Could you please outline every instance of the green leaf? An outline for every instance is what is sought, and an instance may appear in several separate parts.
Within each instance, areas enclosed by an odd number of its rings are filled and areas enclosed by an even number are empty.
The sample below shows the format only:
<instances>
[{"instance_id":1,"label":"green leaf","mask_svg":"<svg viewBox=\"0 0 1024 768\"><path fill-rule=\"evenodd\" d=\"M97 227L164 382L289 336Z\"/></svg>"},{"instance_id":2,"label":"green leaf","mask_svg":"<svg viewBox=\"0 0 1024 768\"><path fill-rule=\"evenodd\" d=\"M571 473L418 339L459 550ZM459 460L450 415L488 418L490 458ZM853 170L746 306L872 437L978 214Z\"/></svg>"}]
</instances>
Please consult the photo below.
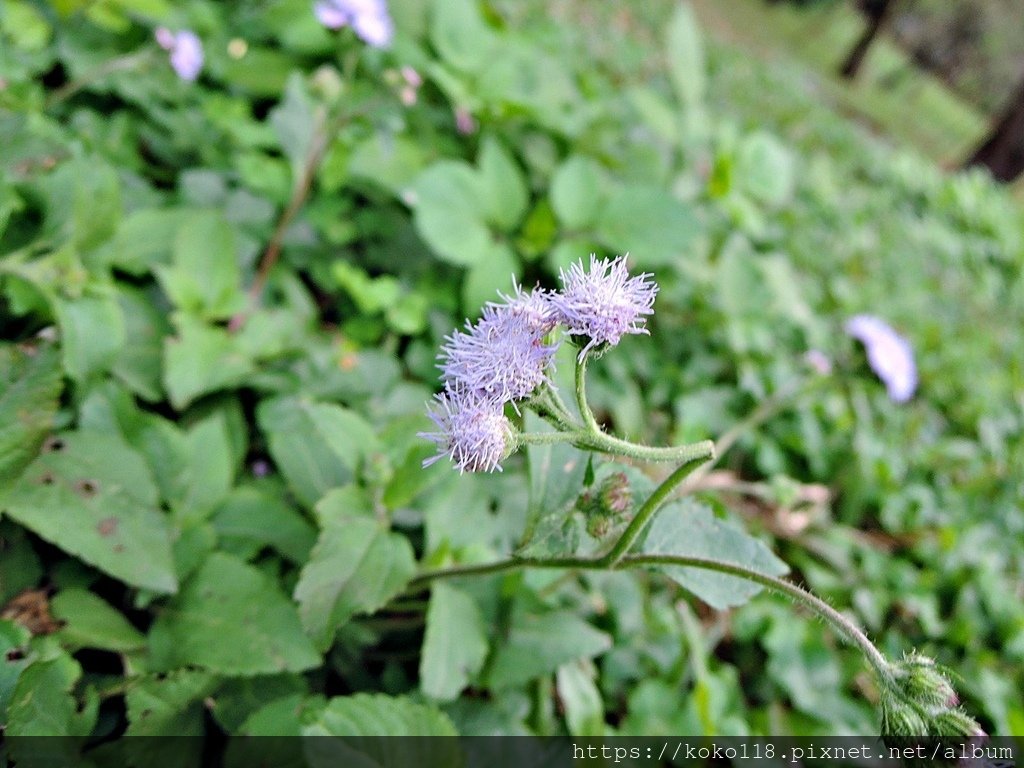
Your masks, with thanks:
<instances>
[{"instance_id":1,"label":"green leaf","mask_svg":"<svg viewBox=\"0 0 1024 768\"><path fill-rule=\"evenodd\" d=\"M54 420L63 386L59 357L53 345L42 345L35 348L5 344L0 346L0 487L13 480L35 456Z\"/></svg>"},{"instance_id":2,"label":"green leaf","mask_svg":"<svg viewBox=\"0 0 1024 768\"><path fill-rule=\"evenodd\" d=\"M487 220L506 232L513 230L525 213L528 203L528 193L521 170L506 147L492 135L484 139L478 160L480 186L484 194L483 205Z\"/></svg>"},{"instance_id":3,"label":"green leaf","mask_svg":"<svg viewBox=\"0 0 1024 768\"><path fill-rule=\"evenodd\" d=\"M706 87L704 51L699 28L694 12L690 4L685 2L678 5L667 27L666 49L669 75L681 105L687 112L698 111L703 108Z\"/></svg>"},{"instance_id":4,"label":"green leaf","mask_svg":"<svg viewBox=\"0 0 1024 768\"><path fill-rule=\"evenodd\" d=\"M483 619L476 603L470 595L439 581L432 587L420 668L420 687L424 694L433 699L441 701L453 701L482 668L488 650L488 646Z\"/></svg>"},{"instance_id":5,"label":"green leaf","mask_svg":"<svg viewBox=\"0 0 1024 768\"><path fill-rule=\"evenodd\" d=\"M116 231L122 211L121 190L117 172L100 157L77 157L61 164L43 182L47 196L46 228L54 237L70 241L79 249L86 251L108 239Z\"/></svg>"},{"instance_id":6,"label":"green leaf","mask_svg":"<svg viewBox=\"0 0 1024 768\"><path fill-rule=\"evenodd\" d=\"M165 339L164 348L164 384L172 404L177 409L182 410L200 396L214 391L239 385L248 379L255 370L252 361L241 351L236 340L226 329L207 325L181 314L176 319L179 330L177 337Z\"/></svg>"},{"instance_id":7,"label":"green leaf","mask_svg":"<svg viewBox=\"0 0 1024 768\"><path fill-rule=\"evenodd\" d=\"M455 728L445 715L431 706L415 702L405 697L392 697L381 694L362 694L332 698L316 719L304 726L301 733L305 736L457 736ZM378 748L387 749L386 739L364 742L368 749ZM453 741L445 745L457 751L451 753L457 756L458 745ZM421 743L417 742L417 748L423 748ZM319 762L310 761L315 767ZM329 740L317 740L329 744ZM448 761L447 765L456 764Z\"/></svg>"},{"instance_id":8,"label":"green leaf","mask_svg":"<svg viewBox=\"0 0 1024 768\"><path fill-rule=\"evenodd\" d=\"M26 646L32 634L27 629L12 621L0 619L0 722L8 722L8 707L18 680L23 670L31 663L31 659L26 656Z\"/></svg>"},{"instance_id":9,"label":"green leaf","mask_svg":"<svg viewBox=\"0 0 1024 768\"><path fill-rule=\"evenodd\" d=\"M457 69L467 72L475 72L482 68L493 54L496 43L495 36L485 23L475 0L434 0L431 6L430 40L444 61Z\"/></svg>"},{"instance_id":10,"label":"green leaf","mask_svg":"<svg viewBox=\"0 0 1024 768\"><path fill-rule=\"evenodd\" d=\"M346 511L338 515L325 518L319 538L301 572L294 596L298 603L303 626L318 648L325 649L331 644L337 629L358 613L372 613L384 605L404 588L415 572L415 558L411 545L404 536L388 532L378 521L355 512Z\"/></svg>"},{"instance_id":11,"label":"green leaf","mask_svg":"<svg viewBox=\"0 0 1024 768\"><path fill-rule=\"evenodd\" d=\"M175 307L186 313L209 320L227 319L242 308L244 303L234 230L218 211L202 210L192 213L182 221L175 237L171 266L157 267L156 271L163 289Z\"/></svg>"},{"instance_id":12,"label":"green leaf","mask_svg":"<svg viewBox=\"0 0 1024 768\"><path fill-rule=\"evenodd\" d=\"M183 496L175 501L175 510L179 518L185 520L205 520L215 507L226 496L234 481L234 467L226 420L223 412L216 412L192 426L185 439L186 463L181 485Z\"/></svg>"},{"instance_id":13,"label":"green leaf","mask_svg":"<svg viewBox=\"0 0 1024 768\"><path fill-rule=\"evenodd\" d=\"M54 657L34 661L22 671L11 695L5 731L5 736L85 736L91 731L98 709L98 699L93 695L88 698L81 709L71 692L82 674L81 665L68 655L61 654ZM69 747L75 743L68 741Z\"/></svg>"},{"instance_id":14,"label":"green leaf","mask_svg":"<svg viewBox=\"0 0 1024 768\"><path fill-rule=\"evenodd\" d=\"M609 248L618 253L629 253L631 263L640 268L660 267L674 262L684 257L698 230L697 222L690 209L662 189L650 186L630 185L616 189L603 207L596 231L597 237Z\"/></svg>"},{"instance_id":15,"label":"green leaf","mask_svg":"<svg viewBox=\"0 0 1024 768\"><path fill-rule=\"evenodd\" d=\"M788 571L788 566L780 560L761 542L729 523L715 518L710 508L688 497L671 503L661 510L650 528L643 546L643 553L699 557L735 564L772 576L782 575ZM698 568L669 565L653 566L715 609L722 610L743 604L762 590L761 586L741 578Z\"/></svg>"},{"instance_id":16,"label":"green leaf","mask_svg":"<svg viewBox=\"0 0 1024 768\"><path fill-rule=\"evenodd\" d=\"M413 186L415 224L420 235L439 257L454 264L468 266L477 263L488 249L492 238L484 222L483 195L479 178L471 167L461 162L445 160L431 165L418 176Z\"/></svg>"},{"instance_id":17,"label":"green leaf","mask_svg":"<svg viewBox=\"0 0 1024 768\"><path fill-rule=\"evenodd\" d=\"M34 588L40 583L43 575L43 569L26 530L13 522L0 519L0 551L3 555L0 559L0 605L6 605L9 600L24 590Z\"/></svg>"},{"instance_id":18,"label":"green leaf","mask_svg":"<svg viewBox=\"0 0 1024 768\"><path fill-rule=\"evenodd\" d=\"M138 276L145 274L155 267L169 262L176 238L182 223L193 212L179 208L165 209L145 208L131 213L122 220L105 256L108 264L130 274Z\"/></svg>"},{"instance_id":19,"label":"green leaf","mask_svg":"<svg viewBox=\"0 0 1024 768\"><path fill-rule=\"evenodd\" d=\"M126 341L125 322L123 312L114 295L105 289L90 290L76 298L55 297L53 303L56 316L61 332L61 342L65 369L69 376L80 381L84 381L94 375L107 371L114 363Z\"/></svg>"},{"instance_id":20,"label":"green leaf","mask_svg":"<svg viewBox=\"0 0 1024 768\"><path fill-rule=\"evenodd\" d=\"M200 736L203 732L203 699L214 691L217 685L217 679L207 672L192 670L176 670L166 675L148 676L134 683L128 690L126 697L128 724L126 736ZM138 740L137 746L144 746L144 740ZM160 753L154 749L154 756Z\"/></svg>"},{"instance_id":21,"label":"green leaf","mask_svg":"<svg viewBox=\"0 0 1024 768\"><path fill-rule=\"evenodd\" d=\"M218 537L221 548L246 559L253 557L266 546L272 547L289 559L298 564L305 563L316 540L316 532L312 526L273 486L261 484L244 486L233 489L216 509L211 520Z\"/></svg>"},{"instance_id":22,"label":"green leaf","mask_svg":"<svg viewBox=\"0 0 1024 768\"><path fill-rule=\"evenodd\" d=\"M164 337L170 333L170 325L164 315L146 293L122 286L118 289L118 301L125 320L126 340L111 370L136 394L147 401L155 402L163 399L163 353Z\"/></svg>"},{"instance_id":23,"label":"green leaf","mask_svg":"<svg viewBox=\"0 0 1024 768\"><path fill-rule=\"evenodd\" d=\"M95 648L119 652L138 650L145 646L145 638L123 615L95 594L83 589L64 589L53 597L50 603L51 611L54 617L64 622L60 635L61 641L76 648Z\"/></svg>"},{"instance_id":24,"label":"green leaf","mask_svg":"<svg viewBox=\"0 0 1024 768\"><path fill-rule=\"evenodd\" d=\"M276 675L226 680L220 687L213 698L212 713L219 725L229 733L236 733L250 717L270 703L306 693L308 685L301 675L293 673ZM294 735L298 735L297 727Z\"/></svg>"},{"instance_id":25,"label":"green leaf","mask_svg":"<svg viewBox=\"0 0 1024 768\"><path fill-rule=\"evenodd\" d=\"M603 199L601 169L592 159L579 155L573 155L564 161L558 168L552 178L550 194L552 207L562 226L570 230L583 229L595 223Z\"/></svg>"},{"instance_id":26,"label":"green leaf","mask_svg":"<svg viewBox=\"0 0 1024 768\"><path fill-rule=\"evenodd\" d=\"M397 197L403 190L412 184L427 162L427 157L423 147L418 143L402 135L394 135L379 131L355 146L349 159L347 171L351 177L364 179L382 187Z\"/></svg>"},{"instance_id":27,"label":"green leaf","mask_svg":"<svg viewBox=\"0 0 1024 768\"><path fill-rule=\"evenodd\" d=\"M291 166L293 187L299 185L304 174L315 129L314 105L307 90L303 76L297 72L292 72L288 78L282 102L269 113L268 121L273 127L283 151Z\"/></svg>"},{"instance_id":28,"label":"green leaf","mask_svg":"<svg viewBox=\"0 0 1024 768\"><path fill-rule=\"evenodd\" d=\"M285 397L265 401L257 408L257 418L260 428L267 436L271 453L293 492L306 506L312 506L330 489L343 485L352 479L367 456L380 449L374 430L359 416L352 411L333 404L316 403L293 397Z\"/></svg>"},{"instance_id":29,"label":"green leaf","mask_svg":"<svg viewBox=\"0 0 1024 768\"><path fill-rule=\"evenodd\" d=\"M569 733L574 736L603 736L606 731L603 702L595 680L596 671L593 664L589 662L574 661L560 666L556 674L556 688L565 713L566 722Z\"/></svg>"},{"instance_id":30,"label":"green leaf","mask_svg":"<svg viewBox=\"0 0 1024 768\"><path fill-rule=\"evenodd\" d=\"M599 655L611 647L611 638L571 612L565 611L548 612L538 615L519 611L515 615L506 641L498 647L488 668L486 678L488 686L497 689L519 686L537 677L555 672L561 665L574 660Z\"/></svg>"},{"instance_id":31,"label":"green leaf","mask_svg":"<svg viewBox=\"0 0 1024 768\"><path fill-rule=\"evenodd\" d=\"M519 263L510 247L505 243L490 241L478 255L479 259L467 272L462 291L464 313L468 315L477 314L487 301L496 301L498 290L507 293L512 290L512 282L520 273Z\"/></svg>"},{"instance_id":32,"label":"green leaf","mask_svg":"<svg viewBox=\"0 0 1024 768\"><path fill-rule=\"evenodd\" d=\"M170 602L158 617L148 636L155 669L171 669L184 666L195 666L225 675L248 676L309 669L322 663L320 657L304 633L295 607L272 581L260 570L224 553L214 552L186 584L179 596Z\"/></svg>"},{"instance_id":33,"label":"green leaf","mask_svg":"<svg viewBox=\"0 0 1024 768\"><path fill-rule=\"evenodd\" d=\"M772 135L764 132L757 132L744 139L739 148L736 160L735 176L738 186L759 201L773 207L785 205L792 197L795 186L795 160L790 150Z\"/></svg>"},{"instance_id":34,"label":"green leaf","mask_svg":"<svg viewBox=\"0 0 1024 768\"><path fill-rule=\"evenodd\" d=\"M8 515L44 539L125 583L163 593L175 592L177 584L171 560L170 536L166 519L158 510L157 491L145 462L119 439L98 432L64 432L52 441L12 486L0 493L0 506Z\"/></svg>"}]
</instances>

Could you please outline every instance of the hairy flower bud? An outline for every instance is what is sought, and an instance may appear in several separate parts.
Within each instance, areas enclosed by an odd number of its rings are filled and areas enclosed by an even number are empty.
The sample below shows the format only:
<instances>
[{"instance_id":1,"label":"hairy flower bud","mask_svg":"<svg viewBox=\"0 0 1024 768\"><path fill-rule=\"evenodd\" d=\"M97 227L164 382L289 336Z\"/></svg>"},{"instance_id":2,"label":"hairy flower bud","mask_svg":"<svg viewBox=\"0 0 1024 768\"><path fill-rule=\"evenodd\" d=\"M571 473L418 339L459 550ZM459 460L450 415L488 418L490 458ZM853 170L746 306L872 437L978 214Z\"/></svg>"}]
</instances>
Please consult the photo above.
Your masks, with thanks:
<instances>
[{"instance_id":1,"label":"hairy flower bud","mask_svg":"<svg viewBox=\"0 0 1024 768\"><path fill-rule=\"evenodd\" d=\"M461 472L501 471L500 463L515 449L515 439L511 424L504 414L502 404L477 393L457 390L443 392L435 396L435 401L428 406L428 415L438 427L439 432L419 433L418 436L433 441L438 447L439 453L423 462L425 468L446 455Z\"/></svg>"}]
</instances>

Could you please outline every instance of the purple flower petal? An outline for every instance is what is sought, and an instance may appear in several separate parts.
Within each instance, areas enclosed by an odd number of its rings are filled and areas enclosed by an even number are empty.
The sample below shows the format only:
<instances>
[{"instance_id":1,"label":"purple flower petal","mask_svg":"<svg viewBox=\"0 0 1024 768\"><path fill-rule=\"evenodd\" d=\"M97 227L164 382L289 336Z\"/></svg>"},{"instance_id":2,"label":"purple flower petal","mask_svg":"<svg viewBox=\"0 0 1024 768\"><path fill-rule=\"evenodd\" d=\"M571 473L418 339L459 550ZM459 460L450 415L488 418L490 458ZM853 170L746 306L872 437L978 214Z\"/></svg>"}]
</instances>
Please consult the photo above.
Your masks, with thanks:
<instances>
[{"instance_id":1,"label":"purple flower petal","mask_svg":"<svg viewBox=\"0 0 1024 768\"><path fill-rule=\"evenodd\" d=\"M204 60L204 54L201 41L194 33L188 30L183 30L176 35L175 43L170 55L171 65L182 80L192 82L197 78L202 68Z\"/></svg>"},{"instance_id":2,"label":"purple flower petal","mask_svg":"<svg viewBox=\"0 0 1024 768\"><path fill-rule=\"evenodd\" d=\"M918 376L912 347L909 342L883 320L875 316L863 314L850 318L845 325L846 332L864 345L869 365L886 387L890 399L897 403L907 402L913 395L918 385Z\"/></svg>"},{"instance_id":3,"label":"purple flower petal","mask_svg":"<svg viewBox=\"0 0 1024 768\"><path fill-rule=\"evenodd\" d=\"M658 285L647 280L652 276L646 273L633 277L629 276L624 257L598 260L595 255L591 255L589 272L585 271L582 262L572 265L567 273L561 270L562 292L553 295L551 302L557 313L558 319L570 335L588 337L589 341L580 354L580 359L593 348L617 345L624 334L647 334L646 316L653 313L653 305L658 289Z\"/></svg>"},{"instance_id":4,"label":"purple flower petal","mask_svg":"<svg viewBox=\"0 0 1024 768\"><path fill-rule=\"evenodd\" d=\"M357 36L371 46L381 48L387 47L393 39L394 29L385 0L320 0L314 4L314 14L323 25L331 29L336 29L351 25Z\"/></svg>"},{"instance_id":5,"label":"purple flower petal","mask_svg":"<svg viewBox=\"0 0 1024 768\"><path fill-rule=\"evenodd\" d=\"M502 471L500 463L509 453L513 441L511 424L504 415L502 405L494 400L477 393L460 390L449 390L435 396L435 401L428 406L428 414L440 431L417 435L433 442L438 446L439 454L424 461L423 466L429 466L446 455L461 472Z\"/></svg>"}]
</instances>

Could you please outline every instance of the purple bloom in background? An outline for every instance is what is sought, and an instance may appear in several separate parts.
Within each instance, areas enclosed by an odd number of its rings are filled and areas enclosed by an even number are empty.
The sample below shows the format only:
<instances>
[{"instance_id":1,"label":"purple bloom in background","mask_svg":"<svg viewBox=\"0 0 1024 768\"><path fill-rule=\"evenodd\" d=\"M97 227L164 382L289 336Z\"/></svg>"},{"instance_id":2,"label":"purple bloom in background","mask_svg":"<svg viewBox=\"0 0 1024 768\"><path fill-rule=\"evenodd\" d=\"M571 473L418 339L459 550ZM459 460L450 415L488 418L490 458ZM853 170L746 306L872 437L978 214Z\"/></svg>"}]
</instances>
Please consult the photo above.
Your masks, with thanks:
<instances>
[{"instance_id":1,"label":"purple bloom in background","mask_svg":"<svg viewBox=\"0 0 1024 768\"><path fill-rule=\"evenodd\" d=\"M571 335L588 337L590 341L580 353L580 359L594 347L617 344L624 334L646 334L646 316L653 313L653 305L658 289L657 284L647 281L651 275L646 273L633 277L629 277L624 256L613 260L599 259L591 255L589 272L585 272L582 262L572 265L568 273L561 271L562 292L554 294L551 299L559 320Z\"/></svg>"},{"instance_id":2,"label":"purple bloom in background","mask_svg":"<svg viewBox=\"0 0 1024 768\"><path fill-rule=\"evenodd\" d=\"M328 28L335 29L351 25L357 36L371 46L380 48L387 47L393 38L394 29L385 0L320 0L314 4L314 12L319 21Z\"/></svg>"},{"instance_id":3,"label":"purple bloom in background","mask_svg":"<svg viewBox=\"0 0 1024 768\"><path fill-rule=\"evenodd\" d=\"M449 390L467 390L501 403L524 399L547 380L547 370L557 345L544 343L544 335L554 326L543 317L539 304L540 299L537 292L529 296L517 295L504 304L488 304L476 326L467 322L465 332L457 331L450 335L440 353L442 376Z\"/></svg>"},{"instance_id":4,"label":"purple bloom in background","mask_svg":"<svg viewBox=\"0 0 1024 768\"><path fill-rule=\"evenodd\" d=\"M891 400L897 403L907 402L915 392L918 382L917 372L912 348L908 341L880 318L870 315L858 315L849 319L845 325L846 332L864 345L869 365L886 387Z\"/></svg>"},{"instance_id":5,"label":"purple bloom in background","mask_svg":"<svg viewBox=\"0 0 1024 768\"><path fill-rule=\"evenodd\" d=\"M194 82L202 68L204 60L203 46L199 38L192 31L184 30L174 33L164 27L160 27L155 30L155 39L159 45L170 53L170 63L175 71L182 80Z\"/></svg>"},{"instance_id":6,"label":"purple bloom in background","mask_svg":"<svg viewBox=\"0 0 1024 768\"><path fill-rule=\"evenodd\" d=\"M429 433L419 433L418 436L432 441L438 446L439 454L423 461L423 467L429 466L446 455L461 472L501 471L500 462L509 454L512 435L511 426L503 411L503 404L480 393L461 390L449 390L435 396L435 401L428 406L428 414L440 431Z\"/></svg>"}]
</instances>

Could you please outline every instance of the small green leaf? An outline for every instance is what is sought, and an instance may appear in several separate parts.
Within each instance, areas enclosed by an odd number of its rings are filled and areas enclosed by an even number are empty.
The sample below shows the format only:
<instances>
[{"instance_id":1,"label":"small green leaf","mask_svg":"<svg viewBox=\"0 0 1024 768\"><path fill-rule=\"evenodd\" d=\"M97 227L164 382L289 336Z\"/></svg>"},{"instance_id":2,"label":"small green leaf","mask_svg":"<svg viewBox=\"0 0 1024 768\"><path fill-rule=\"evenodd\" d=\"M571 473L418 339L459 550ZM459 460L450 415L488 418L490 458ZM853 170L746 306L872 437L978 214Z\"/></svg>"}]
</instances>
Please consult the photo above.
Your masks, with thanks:
<instances>
[{"instance_id":1,"label":"small green leaf","mask_svg":"<svg viewBox=\"0 0 1024 768\"><path fill-rule=\"evenodd\" d=\"M756 132L743 140L738 150L735 173L738 186L759 201L773 207L782 206L790 200L794 191L795 183L795 163L793 155L788 148L772 135L764 132Z\"/></svg>"},{"instance_id":2,"label":"small green leaf","mask_svg":"<svg viewBox=\"0 0 1024 768\"><path fill-rule=\"evenodd\" d=\"M574 661L564 664L558 668L556 675L556 688L565 713L565 718L569 733L574 736L601 736L605 734L604 707L600 692L595 681L596 672L593 664L589 662Z\"/></svg>"},{"instance_id":3,"label":"small green leaf","mask_svg":"<svg viewBox=\"0 0 1024 768\"><path fill-rule=\"evenodd\" d=\"M698 230L697 222L690 209L666 191L652 186L631 185L622 187L614 191L602 209L596 232L598 238L609 248L620 254L630 253L630 263L642 268L664 266L684 257Z\"/></svg>"},{"instance_id":4,"label":"small green leaf","mask_svg":"<svg viewBox=\"0 0 1024 768\"><path fill-rule=\"evenodd\" d=\"M667 27L666 51L668 63L668 72L680 104L688 118L703 110L706 89L705 58L700 31L693 9L689 3L679 3Z\"/></svg>"},{"instance_id":5,"label":"small green leaf","mask_svg":"<svg viewBox=\"0 0 1024 768\"><path fill-rule=\"evenodd\" d=\"M175 237L171 266L155 268L161 285L175 307L184 312L209 320L226 319L243 307L244 296L241 290L241 278L236 248L234 231L220 213L210 210L193 212L182 221Z\"/></svg>"},{"instance_id":6,"label":"small green leaf","mask_svg":"<svg viewBox=\"0 0 1024 768\"><path fill-rule=\"evenodd\" d=\"M456 698L481 669L487 654L488 646L483 620L476 603L470 595L443 583L437 583L432 587L420 668L421 691L430 698L441 701L450 701Z\"/></svg>"},{"instance_id":7,"label":"small green leaf","mask_svg":"<svg viewBox=\"0 0 1024 768\"><path fill-rule=\"evenodd\" d=\"M269 113L268 120L274 129L281 147L291 166L293 186L297 186L301 181L309 154L315 128L314 105L306 87L304 78L297 72L292 72L288 78L282 101Z\"/></svg>"},{"instance_id":8,"label":"small green leaf","mask_svg":"<svg viewBox=\"0 0 1024 768\"><path fill-rule=\"evenodd\" d=\"M285 501L284 494L271 485L244 485L233 489L216 509L211 520L218 537L220 548L247 559L254 556L266 546L272 547L295 563L305 563L316 540L316 533L312 525L290 504Z\"/></svg>"},{"instance_id":9,"label":"small green leaf","mask_svg":"<svg viewBox=\"0 0 1024 768\"><path fill-rule=\"evenodd\" d=\"M477 263L488 249L492 238L484 222L481 183L474 169L462 162L444 160L430 166L418 176L412 188L415 196L414 217L418 232L439 257L454 264L466 266Z\"/></svg>"},{"instance_id":10,"label":"small green leaf","mask_svg":"<svg viewBox=\"0 0 1024 768\"><path fill-rule=\"evenodd\" d=\"M304 633L295 607L273 582L260 570L224 553L214 552L186 584L179 596L170 602L159 616L150 632L149 639L155 669L171 669L184 666L195 666L225 675L246 676L311 669L321 663L320 657Z\"/></svg>"},{"instance_id":11,"label":"small green leaf","mask_svg":"<svg viewBox=\"0 0 1024 768\"><path fill-rule=\"evenodd\" d=\"M231 679L224 682L212 698L212 713L219 725L229 733L236 733L250 717L268 704L287 697L300 696L307 692L307 683L301 675L294 673L249 678ZM297 729L294 735L299 735Z\"/></svg>"},{"instance_id":12,"label":"small green leaf","mask_svg":"<svg viewBox=\"0 0 1024 768\"><path fill-rule=\"evenodd\" d=\"M50 604L53 616L65 623L60 632L61 641L76 648L94 648L120 652L137 650L145 646L145 638L123 615L95 594L83 589L64 589L53 597Z\"/></svg>"},{"instance_id":13,"label":"small green leaf","mask_svg":"<svg viewBox=\"0 0 1024 768\"><path fill-rule=\"evenodd\" d=\"M457 69L471 73L480 70L494 53L495 36L485 23L474 0L434 0L431 6L430 40L444 61Z\"/></svg>"},{"instance_id":14,"label":"small green leaf","mask_svg":"<svg viewBox=\"0 0 1024 768\"><path fill-rule=\"evenodd\" d=\"M408 698L366 693L332 698L316 719L304 726L302 732L304 736L456 736L457 732L449 719L442 713L431 706L415 702ZM368 749L378 748L387 749L386 739L364 742ZM443 744L452 756L458 756L458 745L454 741ZM417 742L414 748L423 749L422 743ZM313 766L321 765L319 761L310 761ZM321 740L327 746L331 740Z\"/></svg>"},{"instance_id":15,"label":"small green leaf","mask_svg":"<svg viewBox=\"0 0 1024 768\"><path fill-rule=\"evenodd\" d=\"M114 363L112 371L131 390L145 400L155 402L163 399L163 349L164 339L170 332L171 328L165 316L157 307L154 301L143 291L120 286L118 292L118 299L125 321L126 341Z\"/></svg>"},{"instance_id":16,"label":"small green leaf","mask_svg":"<svg viewBox=\"0 0 1024 768\"><path fill-rule=\"evenodd\" d=\"M15 478L35 456L53 422L63 384L59 358L52 345L42 345L36 348L5 345L0 345L0 485L6 484Z\"/></svg>"},{"instance_id":17,"label":"small green leaf","mask_svg":"<svg viewBox=\"0 0 1024 768\"><path fill-rule=\"evenodd\" d=\"M379 443L371 426L353 411L333 404L319 403L292 397L285 397L265 401L257 408L257 419L261 429L267 436L271 454L292 490L302 503L312 507L327 491L350 482L366 457L379 449Z\"/></svg>"},{"instance_id":18,"label":"small green leaf","mask_svg":"<svg viewBox=\"0 0 1024 768\"><path fill-rule=\"evenodd\" d=\"M358 613L371 613L384 605L404 588L415 572L415 555L406 537L388 531L375 520L355 512L347 512L324 520L319 539L300 575L294 597L298 603L303 626L318 648L325 649L331 644L337 629Z\"/></svg>"},{"instance_id":19,"label":"small green leaf","mask_svg":"<svg viewBox=\"0 0 1024 768\"><path fill-rule=\"evenodd\" d=\"M61 341L65 370L72 378L82 381L110 369L126 341L125 322L123 312L114 295L105 289L90 287L87 292L73 299L60 296L54 298L54 310L61 332Z\"/></svg>"},{"instance_id":20,"label":"small green leaf","mask_svg":"<svg viewBox=\"0 0 1024 768\"><path fill-rule=\"evenodd\" d=\"M25 648L31 635L27 629L12 621L0 619L0 722L8 722L8 707L19 677L24 669L31 663L31 659L26 657Z\"/></svg>"},{"instance_id":21,"label":"small green leaf","mask_svg":"<svg viewBox=\"0 0 1024 768\"><path fill-rule=\"evenodd\" d=\"M526 210L528 202L528 194L522 172L505 146L492 136L488 136L483 142L478 161L480 185L484 194L484 209L488 220L504 231L511 231L519 222Z\"/></svg>"},{"instance_id":22,"label":"small green leaf","mask_svg":"<svg viewBox=\"0 0 1024 768\"><path fill-rule=\"evenodd\" d=\"M86 736L92 729L98 710L98 699L93 695L89 695L81 710L71 692L82 674L81 665L70 656L62 654L53 657L35 661L23 669L11 695L4 735L11 737L24 736ZM54 740L66 743L72 749L76 743L72 740Z\"/></svg>"},{"instance_id":23,"label":"small green leaf","mask_svg":"<svg viewBox=\"0 0 1024 768\"><path fill-rule=\"evenodd\" d=\"M521 685L537 677L554 672L562 665L573 660L599 655L611 647L611 638L571 612L557 611L538 615L520 612L515 615L507 640L497 648L487 672L487 683L491 688L502 689Z\"/></svg>"},{"instance_id":24,"label":"small green leaf","mask_svg":"<svg viewBox=\"0 0 1024 768\"><path fill-rule=\"evenodd\" d=\"M467 273L462 290L464 314L476 315L486 302L496 300L498 290L507 293L512 290L512 282L520 273L519 265L514 253L506 243L493 241L489 241L478 254L478 261L471 266Z\"/></svg>"},{"instance_id":25,"label":"small green leaf","mask_svg":"<svg viewBox=\"0 0 1024 768\"><path fill-rule=\"evenodd\" d=\"M715 518L710 508L688 497L665 505L650 528L643 546L643 553L700 557L735 564L772 576L782 575L788 571L788 566L776 557L764 544L733 525ZM742 604L761 591L762 587L744 579L703 569L670 565L660 565L654 567L715 609L722 610Z\"/></svg>"},{"instance_id":26,"label":"small green leaf","mask_svg":"<svg viewBox=\"0 0 1024 768\"><path fill-rule=\"evenodd\" d=\"M238 385L245 381L255 370L252 361L240 349L235 338L230 335L226 329L207 325L186 316L177 316L179 332L176 337L166 339L164 347L164 383L172 405L179 410L186 407L199 396L222 389Z\"/></svg>"},{"instance_id":27,"label":"small green leaf","mask_svg":"<svg viewBox=\"0 0 1024 768\"><path fill-rule=\"evenodd\" d=\"M203 732L203 701L217 686L217 679L207 672L192 670L176 670L165 675L152 675L135 682L126 693L127 715L129 723L126 736L200 736ZM160 753L154 750L154 756Z\"/></svg>"},{"instance_id":28,"label":"small green leaf","mask_svg":"<svg viewBox=\"0 0 1024 768\"><path fill-rule=\"evenodd\" d=\"M127 584L163 593L174 592L178 586L171 561L170 536L167 521L157 508L157 490L142 458L119 439L99 432L65 432L56 437L13 485L0 493L0 506L6 514L46 540Z\"/></svg>"},{"instance_id":29,"label":"small green leaf","mask_svg":"<svg viewBox=\"0 0 1024 768\"><path fill-rule=\"evenodd\" d=\"M600 168L592 159L579 155L573 155L560 165L552 178L550 194L552 207L562 226L571 230L582 229L590 226L596 221L603 197L601 186L602 181Z\"/></svg>"}]
</instances>

